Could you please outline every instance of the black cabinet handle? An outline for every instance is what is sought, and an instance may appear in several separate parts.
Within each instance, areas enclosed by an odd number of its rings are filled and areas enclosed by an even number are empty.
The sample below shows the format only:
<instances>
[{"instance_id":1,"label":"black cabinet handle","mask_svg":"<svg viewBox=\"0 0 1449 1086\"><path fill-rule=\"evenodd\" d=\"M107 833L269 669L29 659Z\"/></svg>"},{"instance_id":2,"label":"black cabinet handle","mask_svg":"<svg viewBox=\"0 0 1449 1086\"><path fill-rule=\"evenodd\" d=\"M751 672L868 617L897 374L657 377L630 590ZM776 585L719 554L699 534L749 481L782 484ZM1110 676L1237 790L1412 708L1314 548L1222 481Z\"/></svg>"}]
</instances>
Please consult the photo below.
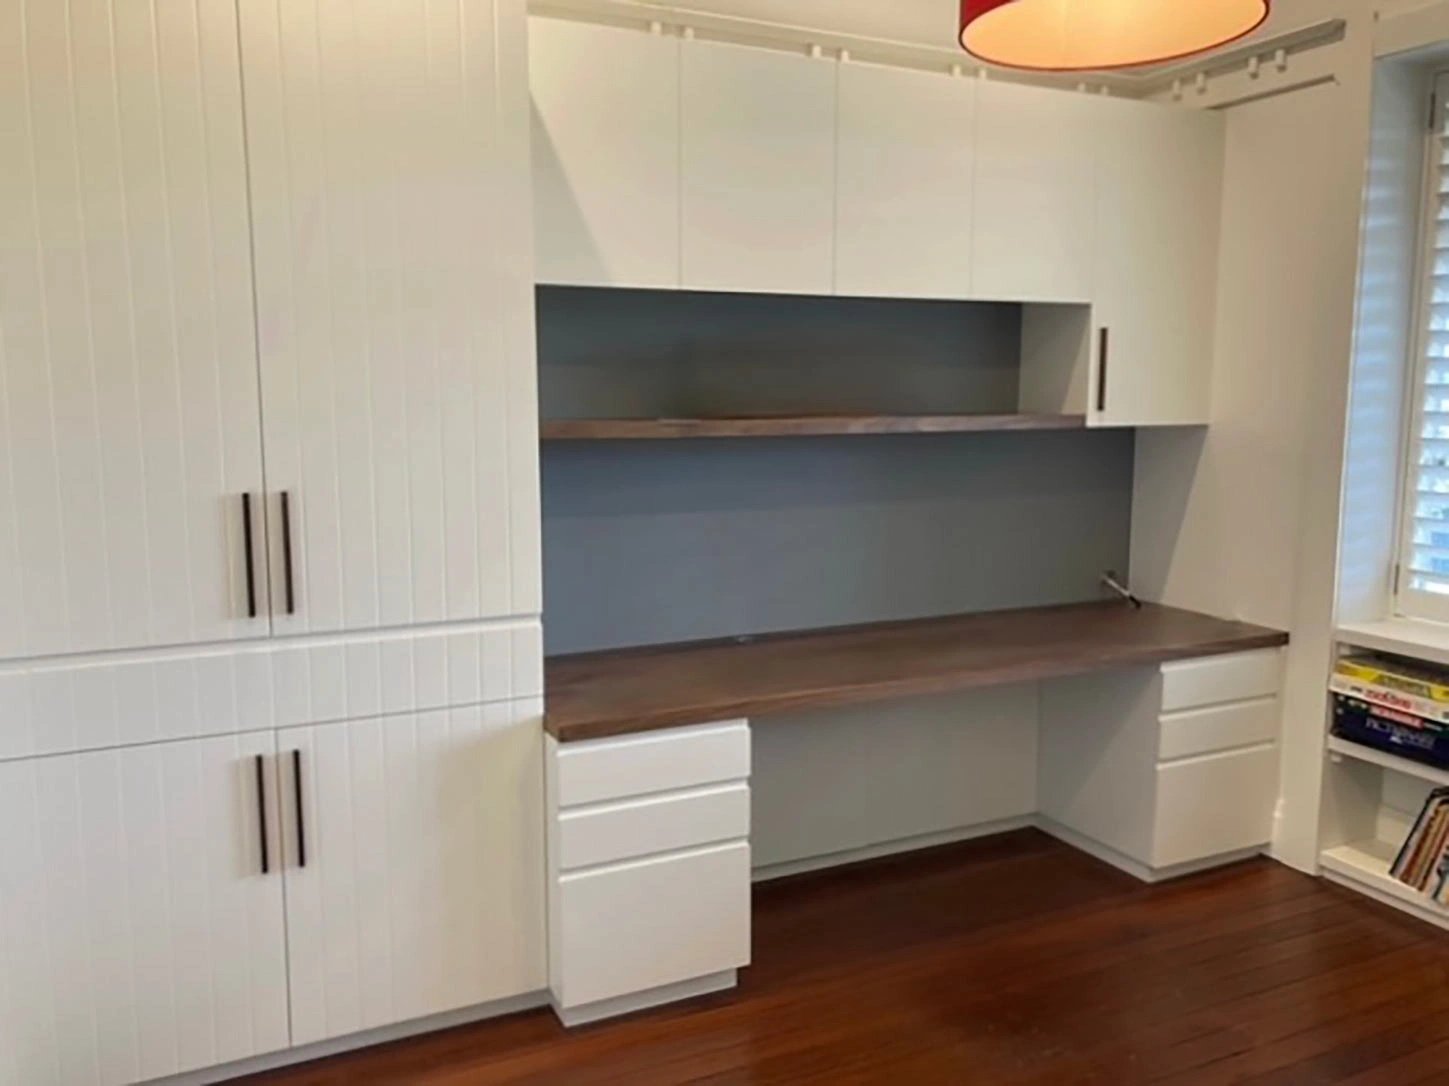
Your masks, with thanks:
<instances>
[{"instance_id":1,"label":"black cabinet handle","mask_svg":"<svg viewBox=\"0 0 1449 1086\"><path fill-rule=\"evenodd\" d=\"M1099 331L1099 360L1096 405L1097 412L1105 411L1106 400L1107 375L1109 352L1109 327L1103 326Z\"/></svg>"},{"instance_id":2,"label":"black cabinet handle","mask_svg":"<svg viewBox=\"0 0 1449 1086\"><path fill-rule=\"evenodd\" d=\"M255 780L257 789L261 874L266 875L270 873L270 864L266 810L264 757L258 753L255 757Z\"/></svg>"},{"instance_id":3,"label":"black cabinet handle","mask_svg":"<svg viewBox=\"0 0 1449 1086\"><path fill-rule=\"evenodd\" d=\"M257 614L251 493L242 493L242 509L244 544L245 574L248 618L256 618Z\"/></svg>"},{"instance_id":4,"label":"black cabinet handle","mask_svg":"<svg viewBox=\"0 0 1449 1086\"><path fill-rule=\"evenodd\" d=\"M283 531L282 540L286 613L295 614L295 604L290 507L290 496L288 491L282 491L280 498Z\"/></svg>"},{"instance_id":5,"label":"black cabinet handle","mask_svg":"<svg viewBox=\"0 0 1449 1086\"><path fill-rule=\"evenodd\" d=\"M299 748L292 751L297 850L298 854L298 867L306 868L307 859L303 799L302 770L302 753Z\"/></svg>"}]
</instances>

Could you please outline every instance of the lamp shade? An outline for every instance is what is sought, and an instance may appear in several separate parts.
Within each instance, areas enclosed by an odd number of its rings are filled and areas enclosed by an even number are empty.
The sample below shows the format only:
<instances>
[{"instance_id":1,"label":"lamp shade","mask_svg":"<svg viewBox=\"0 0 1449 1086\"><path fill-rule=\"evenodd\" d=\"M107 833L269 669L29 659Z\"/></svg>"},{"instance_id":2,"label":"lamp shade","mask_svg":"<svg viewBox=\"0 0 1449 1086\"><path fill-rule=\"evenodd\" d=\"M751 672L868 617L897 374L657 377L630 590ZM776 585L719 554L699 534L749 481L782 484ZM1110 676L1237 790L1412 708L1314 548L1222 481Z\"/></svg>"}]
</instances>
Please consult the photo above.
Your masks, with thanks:
<instances>
[{"instance_id":1,"label":"lamp shade","mask_svg":"<svg viewBox=\"0 0 1449 1086\"><path fill-rule=\"evenodd\" d=\"M1046 71L1077 71L1113 69L1168 61L1215 48L1243 36L1260 26L1269 14L1271 0L961 0L960 43L967 52L983 61L1008 67Z\"/></svg>"}]
</instances>

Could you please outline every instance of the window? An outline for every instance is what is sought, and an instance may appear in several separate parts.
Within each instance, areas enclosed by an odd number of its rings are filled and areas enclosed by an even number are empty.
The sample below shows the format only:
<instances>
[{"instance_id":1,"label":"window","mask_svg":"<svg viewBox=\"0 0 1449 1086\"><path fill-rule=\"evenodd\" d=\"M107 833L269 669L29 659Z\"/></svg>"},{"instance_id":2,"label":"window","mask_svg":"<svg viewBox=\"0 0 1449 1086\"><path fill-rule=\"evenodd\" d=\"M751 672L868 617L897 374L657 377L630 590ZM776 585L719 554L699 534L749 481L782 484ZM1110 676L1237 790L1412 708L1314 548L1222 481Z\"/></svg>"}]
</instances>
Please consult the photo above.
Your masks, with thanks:
<instances>
[{"instance_id":1,"label":"window","mask_svg":"<svg viewBox=\"0 0 1449 1086\"><path fill-rule=\"evenodd\" d=\"M1416 319L1415 358L1409 382L1408 431L1399 570L1397 581L1397 611L1410 616L1449 621L1449 72L1436 76L1430 103L1431 120L1426 162L1422 223L1424 233Z\"/></svg>"}]
</instances>

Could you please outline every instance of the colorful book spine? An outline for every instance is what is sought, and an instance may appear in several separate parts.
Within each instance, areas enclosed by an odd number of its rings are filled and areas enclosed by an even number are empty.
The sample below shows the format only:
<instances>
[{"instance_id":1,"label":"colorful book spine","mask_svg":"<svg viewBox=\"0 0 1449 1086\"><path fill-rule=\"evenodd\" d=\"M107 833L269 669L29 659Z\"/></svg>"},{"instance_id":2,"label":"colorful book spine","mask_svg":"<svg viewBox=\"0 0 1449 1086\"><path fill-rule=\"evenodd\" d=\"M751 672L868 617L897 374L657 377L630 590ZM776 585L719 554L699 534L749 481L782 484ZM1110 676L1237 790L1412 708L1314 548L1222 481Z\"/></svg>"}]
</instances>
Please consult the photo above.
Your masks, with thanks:
<instances>
[{"instance_id":1,"label":"colorful book spine","mask_svg":"<svg viewBox=\"0 0 1449 1086\"><path fill-rule=\"evenodd\" d=\"M1396 688L1369 682L1360 678L1336 672L1331 676L1329 686L1333 693L1355 698L1382 708L1409 714L1427 721L1449 726L1449 705L1402 691Z\"/></svg>"},{"instance_id":2,"label":"colorful book spine","mask_svg":"<svg viewBox=\"0 0 1449 1086\"><path fill-rule=\"evenodd\" d=\"M1414 697L1438 704L1449 705L1449 676L1404 664L1391 663L1370 657L1343 657L1338 660L1334 670L1335 674L1373 685L1393 689Z\"/></svg>"}]
</instances>

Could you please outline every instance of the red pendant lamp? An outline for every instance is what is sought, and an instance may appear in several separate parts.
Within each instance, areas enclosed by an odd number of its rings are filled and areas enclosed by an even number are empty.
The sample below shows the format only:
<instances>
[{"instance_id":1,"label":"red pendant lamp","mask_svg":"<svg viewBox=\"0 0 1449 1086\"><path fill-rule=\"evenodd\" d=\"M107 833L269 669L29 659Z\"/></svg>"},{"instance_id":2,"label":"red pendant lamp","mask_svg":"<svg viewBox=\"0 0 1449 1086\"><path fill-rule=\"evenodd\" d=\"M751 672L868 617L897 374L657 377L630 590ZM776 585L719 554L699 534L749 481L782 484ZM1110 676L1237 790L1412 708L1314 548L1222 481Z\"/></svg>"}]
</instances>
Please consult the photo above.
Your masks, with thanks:
<instances>
[{"instance_id":1,"label":"red pendant lamp","mask_svg":"<svg viewBox=\"0 0 1449 1086\"><path fill-rule=\"evenodd\" d=\"M1179 59L1226 44L1253 31L1268 18L1271 0L961 0L960 44L972 56L992 64L1037 71L1079 71L1124 68Z\"/></svg>"}]
</instances>

